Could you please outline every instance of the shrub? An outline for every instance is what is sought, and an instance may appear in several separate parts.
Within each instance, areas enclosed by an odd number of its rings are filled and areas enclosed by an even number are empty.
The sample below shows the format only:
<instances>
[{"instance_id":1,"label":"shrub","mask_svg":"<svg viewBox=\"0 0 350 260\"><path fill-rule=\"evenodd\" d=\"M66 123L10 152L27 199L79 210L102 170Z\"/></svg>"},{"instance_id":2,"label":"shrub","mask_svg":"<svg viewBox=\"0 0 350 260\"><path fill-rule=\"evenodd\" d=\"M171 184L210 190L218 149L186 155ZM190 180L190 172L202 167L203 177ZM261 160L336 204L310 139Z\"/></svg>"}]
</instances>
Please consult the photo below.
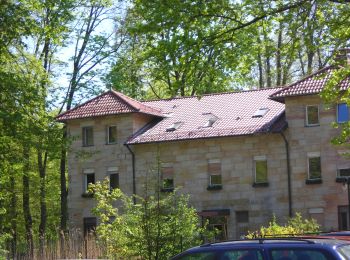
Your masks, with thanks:
<instances>
[{"instance_id":1,"label":"shrub","mask_svg":"<svg viewBox=\"0 0 350 260\"><path fill-rule=\"evenodd\" d=\"M287 236L294 236L313 233L318 233L320 227L314 219L303 219L301 213L296 213L295 217L289 219L286 225L279 225L276 220L276 217L274 216L267 227L262 226L258 231L248 232L246 237L251 239L254 238L272 237L276 236L280 237Z\"/></svg>"}]
</instances>

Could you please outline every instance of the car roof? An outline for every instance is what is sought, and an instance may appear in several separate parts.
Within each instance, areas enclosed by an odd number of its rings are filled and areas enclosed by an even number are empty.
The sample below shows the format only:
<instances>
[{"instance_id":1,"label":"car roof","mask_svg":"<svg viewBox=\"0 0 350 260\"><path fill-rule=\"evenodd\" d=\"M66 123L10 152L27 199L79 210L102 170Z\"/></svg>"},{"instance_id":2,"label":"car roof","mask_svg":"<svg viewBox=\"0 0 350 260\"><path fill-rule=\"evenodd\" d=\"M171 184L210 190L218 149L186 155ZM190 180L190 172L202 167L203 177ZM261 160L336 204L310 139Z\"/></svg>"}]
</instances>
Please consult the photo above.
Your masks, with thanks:
<instances>
[{"instance_id":1,"label":"car roof","mask_svg":"<svg viewBox=\"0 0 350 260\"><path fill-rule=\"evenodd\" d=\"M194 250L209 248L215 248L220 249L240 247L249 247L258 245L262 246L266 246L291 245L296 245L294 246L306 244L313 245L316 247L319 245L325 246L329 246L334 247L332 246L350 245L349 242L344 241L333 238L329 238L319 237L311 238L286 238L252 239L236 240L204 244L200 246L192 248Z\"/></svg>"},{"instance_id":2,"label":"car roof","mask_svg":"<svg viewBox=\"0 0 350 260\"><path fill-rule=\"evenodd\" d=\"M182 255L190 253L209 252L216 252L228 250L235 250L264 249L280 249L293 248L306 249L304 248L319 250L317 249L329 250L333 250L338 247L346 246L350 246L349 242L344 240L340 240L333 238L319 237L311 238L307 237L307 238L294 237L292 238L270 238L252 239L236 240L213 243L209 243L199 246L188 249L177 256Z\"/></svg>"},{"instance_id":3,"label":"car roof","mask_svg":"<svg viewBox=\"0 0 350 260\"><path fill-rule=\"evenodd\" d=\"M338 231L336 232L331 232L323 234L321 235L326 236L350 236L350 231Z\"/></svg>"}]
</instances>

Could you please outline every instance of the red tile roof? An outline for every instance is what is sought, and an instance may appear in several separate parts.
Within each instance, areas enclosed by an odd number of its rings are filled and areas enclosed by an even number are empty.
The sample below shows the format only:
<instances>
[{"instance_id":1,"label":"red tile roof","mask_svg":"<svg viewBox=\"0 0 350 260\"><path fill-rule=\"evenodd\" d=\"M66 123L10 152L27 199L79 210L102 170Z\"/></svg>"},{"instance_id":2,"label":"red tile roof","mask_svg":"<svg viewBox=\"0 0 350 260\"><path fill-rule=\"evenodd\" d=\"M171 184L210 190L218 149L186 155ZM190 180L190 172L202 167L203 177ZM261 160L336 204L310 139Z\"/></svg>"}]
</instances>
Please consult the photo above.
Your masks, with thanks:
<instances>
[{"instance_id":1,"label":"red tile roof","mask_svg":"<svg viewBox=\"0 0 350 260\"><path fill-rule=\"evenodd\" d=\"M162 113L158 110L126 96L122 93L111 90L100 95L76 107L57 116L55 120L63 122L68 120L86 118L100 116L120 114L129 113L133 113L137 112L156 116L159 117L163 117Z\"/></svg>"},{"instance_id":2,"label":"red tile roof","mask_svg":"<svg viewBox=\"0 0 350 260\"><path fill-rule=\"evenodd\" d=\"M150 124L130 138L127 143L132 144L181 140L209 138L213 137L230 136L246 135L279 131L286 127L287 124L284 117L284 105L268 98L279 89L273 88L260 90L206 95L200 98L196 97L189 97L143 102L146 106L161 110L166 117ZM252 117L256 111L261 108L267 108L270 110L262 117ZM210 115L217 117L217 121L210 127L204 127ZM167 131L166 128L177 122L183 122L181 126L175 131Z\"/></svg>"},{"instance_id":3,"label":"red tile roof","mask_svg":"<svg viewBox=\"0 0 350 260\"><path fill-rule=\"evenodd\" d=\"M283 101L284 97L292 96L309 95L319 94L325 86L328 80L329 80L336 68L335 66L330 66L322 69L313 74L302 79L294 83L287 86L271 95L271 98L279 101ZM340 83L340 90L344 90L348 88L350 82L349 77Z\"/></svg>"}]
</instances>

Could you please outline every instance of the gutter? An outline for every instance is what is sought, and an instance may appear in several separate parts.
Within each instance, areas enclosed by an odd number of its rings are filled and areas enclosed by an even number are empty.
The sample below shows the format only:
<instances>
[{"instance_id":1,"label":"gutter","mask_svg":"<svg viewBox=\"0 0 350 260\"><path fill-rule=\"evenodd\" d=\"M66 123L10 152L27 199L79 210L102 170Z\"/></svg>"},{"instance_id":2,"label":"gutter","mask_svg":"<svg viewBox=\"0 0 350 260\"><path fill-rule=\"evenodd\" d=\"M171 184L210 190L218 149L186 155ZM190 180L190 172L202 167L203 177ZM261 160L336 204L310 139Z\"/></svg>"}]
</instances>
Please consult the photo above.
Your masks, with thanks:
<instances>
[{"instance_id":1,"label":"gutter","mask_svg":"<svg viewBox=\"0 0 350 260\"><path fill-rule=\"evenodd\" d=\"M133 187L133 202L135 206L136 203L136 196L135 198L136 192L136 182L135 165L135 154L131 149L129 145L125 143L126 144L124 144L129 151L132 157L132 171Z\"/></svg>"},{"instance_id":2,"label":"gutter","mask_svg":"<svg viewBox=\"0 0 350 260\"><path fill-rule=\"evenodd\" d=\"M291 217L293 216L292 203L292 198L291 181L291 177L290 160L289 147L289 143L287 139L282 130L282 131L279 132L281 135L285 143L286 152L287 162L287 176L288 194L288 199L289 213L289 217Z\"/></svg>"}]
</instances>

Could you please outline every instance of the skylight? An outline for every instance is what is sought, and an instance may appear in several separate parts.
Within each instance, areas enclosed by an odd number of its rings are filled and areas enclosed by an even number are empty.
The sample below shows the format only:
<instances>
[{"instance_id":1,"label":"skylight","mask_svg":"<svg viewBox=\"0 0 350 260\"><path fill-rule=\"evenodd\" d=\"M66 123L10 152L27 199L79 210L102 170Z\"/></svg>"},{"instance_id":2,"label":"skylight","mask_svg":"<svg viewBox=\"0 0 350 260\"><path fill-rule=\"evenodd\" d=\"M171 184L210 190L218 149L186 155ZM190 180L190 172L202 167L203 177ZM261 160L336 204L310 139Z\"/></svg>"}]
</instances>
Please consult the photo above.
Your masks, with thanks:
<instances>
[{"instance_id":1,"label":"skylight","mask_svg":"<svg viewBox=\"0 0 350 260\"><path fill-rule=\"evenodd\" d=\"M169 132L177 130L183 123L184 122L176 122L174 123L168 127L166 129L167 132Z\"/></svg>"},{"instance_id":2,"label":"skylight","mask_svg":"<svg viewBox=\"0 0 350 260\"><path fill-rule=\"evenodd\" d=\"M218 120L218 117L211 113L203 113L203 115L207 117L207 121L206 122L203 126L204 128L211 127L212 127L214 123Z\"/></svg>"},{"instance_id":3,"label":"skylight","mask_svg":"<svg viewBox=\"0 0 350 260\"><path fill-rule=\"evenodd\" d=\"M260 108L256 111L252 117L254 118L263 117L269 110L269 108L265 108L267 107L263 108Z\"/></svg>"}]
</instances>

